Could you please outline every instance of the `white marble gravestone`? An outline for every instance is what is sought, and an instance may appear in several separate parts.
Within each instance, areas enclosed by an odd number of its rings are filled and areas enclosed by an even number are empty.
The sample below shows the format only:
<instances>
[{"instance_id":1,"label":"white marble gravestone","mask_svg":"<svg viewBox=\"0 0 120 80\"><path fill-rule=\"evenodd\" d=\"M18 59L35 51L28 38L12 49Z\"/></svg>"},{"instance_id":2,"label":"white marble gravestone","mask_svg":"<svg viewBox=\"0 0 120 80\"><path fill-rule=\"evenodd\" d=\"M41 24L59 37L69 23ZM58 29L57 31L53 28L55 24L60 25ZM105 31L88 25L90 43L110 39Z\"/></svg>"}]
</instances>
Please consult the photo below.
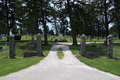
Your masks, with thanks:
<instances>
[{"instance_id":1,"label":"white marble gravestone","mask_svg":"<svg viewBox=\"0 0 120 80\"><path fill-rule=\"evenodd\" d=\"M62 39L63 38L63 34L59 34L59 39Z\"/></svg>"}]
</instances>

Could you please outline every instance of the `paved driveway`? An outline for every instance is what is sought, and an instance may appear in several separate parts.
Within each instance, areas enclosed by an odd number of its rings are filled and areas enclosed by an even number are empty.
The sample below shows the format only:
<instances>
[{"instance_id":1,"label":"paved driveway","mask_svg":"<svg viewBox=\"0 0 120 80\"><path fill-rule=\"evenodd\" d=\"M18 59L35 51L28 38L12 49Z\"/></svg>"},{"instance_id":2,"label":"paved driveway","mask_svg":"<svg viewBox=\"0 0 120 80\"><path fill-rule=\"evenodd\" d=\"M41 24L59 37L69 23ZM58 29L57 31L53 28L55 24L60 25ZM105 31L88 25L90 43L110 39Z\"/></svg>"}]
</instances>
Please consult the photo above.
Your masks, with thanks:
<instances>
[{"instance_id":1,"label":"paved driveway","mask_svg":"<svg viewBox=\"0 0 120 80\"><path fill-rule=\"evenodd\" d=\"M30 67L26 69L24 69L20 71L10 74L4 77L1 77L0 80L120 80L120 77L104 72L101 71L97 69L93 68L90 67L81 62L76 58L75 57L71 52L72 51L70 51L68 46L64 44L64 45L57 44L52 46L50 51L47 57L45 58L37 64ZM59 60L56 54L58 49L61 48L62 48L62 49L64 53L64 58L61 60Z\"/></svg>"}]
</instances>

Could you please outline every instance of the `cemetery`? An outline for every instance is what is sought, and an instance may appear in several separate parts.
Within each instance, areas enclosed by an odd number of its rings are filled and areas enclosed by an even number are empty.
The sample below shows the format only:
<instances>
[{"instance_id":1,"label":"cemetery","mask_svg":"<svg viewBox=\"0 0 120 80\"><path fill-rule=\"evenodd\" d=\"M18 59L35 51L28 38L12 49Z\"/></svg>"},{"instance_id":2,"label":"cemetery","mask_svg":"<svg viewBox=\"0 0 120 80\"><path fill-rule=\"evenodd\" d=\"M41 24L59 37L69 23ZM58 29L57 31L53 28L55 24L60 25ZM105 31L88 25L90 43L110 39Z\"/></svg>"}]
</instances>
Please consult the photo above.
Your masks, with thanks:
<instances>
[{"instance_id":1,"label":"cemetery","mask_svg":"<svg viewBox=\"0 0 120 80\"><path fill-rule=\"evenodd\" d=\"M120 51L118 50L120 47L120 45L117 43L113 43L114 47L113 45L113 52L112 57L109 57L112 58L112 59L109 59L108 53L107 55L107 53L109 48L106 48L109 46L104 45L104 40L102 43L98 43L94 42L89 44L85 44L88 42L86 41L90 42L86 39L86 37L84 34L82 37L82 34L80 38L82 39L78 39L81 41L78 41L82 44L80 45L76 45L78 46L73 45L69 46L70 49L74 55L78 54L77 53L81 55L79 58L79 55L76 56L80 61L82 61L87 64L93 67L97 66L98 65L100 64L94 63L97 65L92 66L94 65L90 64L89 63L89 62L93 63L95 62L93 61L100 60L97 62L99 63L99 61L104 61L105 60L105 63L108 63L109 61L110 60L115 64L117 64L120 60L119 61L120 57ZM31 57L36 58L34 57L38 55L37 52L37 46L40 46L38 45L37 44L37 36L38 35L34 36L34 46L33 46L29 48L27 47L30 46L31 42L31 39L29 39L33 37L28 36L26 39L26 36L22 36L21 40L15 40L15 43L14 43L11 41L9 41L13 43L11 44L15 44L15 52L12 53L16 53L15 54L11 56L15 56L10 58L22 59L24 60L23 58L26 57ZM9 45L12 43L7 43L7 56L6 53L6 49L2 49L4 50L0 52L0 59L3 59L4 57L8 57L10 56L9 51ZM45 57L46 56L47 56L50 49L51 45L43 45L42 43L42 51ZM5 47L5 42L3 46L3 43L0 44L2 44L1 49ZM119 71L117 69L118 73L112 73L118 75L119 75ZM97 67L98 69L103 70L104 70L104 69L103 69L99 67ZM105 66L109 66L105 64L104 63L104 62L103 63L104 65L102 67ZM67 38L69 39L70 37L65 36L67 37L65 39L67 40ZM117 55L116 52L116 47L118 48L117 51ZM114 59L115 57L116 61L114 63ZM55 36L54 38L58 38L59 40L59 38ZM29 59L33 60L32 59L32 58L28 58ZM85 59L86 61L84 62L83 60ZM98 40L93 39L96 41ZM113 64L109 65L110 66L113 66L111 65ZM40 39L43 40L43 39L44 38ZM83 49L83 50L80 49L84 48ZM59 53L58 56L60 56ZM82 56L84 56L84 57L80 57ZM25 58L26 61L27 58L26 58ZM44 58L43 56L42 59ZM83 58L86 57L88 58ZM39 57L38 60L39 62ZM110 68L113 69L112 67ZM4 75L6 74L1 74ZM51 38L50 36L49 38ZM83 36L83 40L82 38ZM4 42L3 40L2 42ZM12 51L14 51L13 49ZM85 55L84 53L85 51ZM62 56L64 56L63 54ZM105 71L106 70L107 70L106 68ZM115 69L114 71L116 71ZM87 42L84 42L85 41ZM116 66L117 68L117 65Z\"/></svg>"},{"instance_id":2,"label":"cemetery","mask_svg":"<svg viewBox=\"0 0 120 80\"><path fill-rule=\"evenodd\" d=\"M120 1L118 0L60 0L20 0L9 0L11 1L4 0L0 0L0 15L1 13L0 22L0 80L58 80L120 80L120 23L120 14L119 7Z\"/></svg>"}]
</instances>

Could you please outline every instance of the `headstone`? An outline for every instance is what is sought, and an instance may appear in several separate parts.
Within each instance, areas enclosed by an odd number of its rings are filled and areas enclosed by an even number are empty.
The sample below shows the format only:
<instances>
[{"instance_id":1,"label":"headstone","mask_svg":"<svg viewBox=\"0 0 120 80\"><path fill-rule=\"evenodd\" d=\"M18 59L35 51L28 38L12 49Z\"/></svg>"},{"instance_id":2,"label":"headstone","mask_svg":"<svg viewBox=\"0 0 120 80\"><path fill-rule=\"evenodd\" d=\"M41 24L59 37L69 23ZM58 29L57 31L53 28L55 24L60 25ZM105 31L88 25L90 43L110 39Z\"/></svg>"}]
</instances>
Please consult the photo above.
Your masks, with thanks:
<instances>
[{"instance_id":1,"label":"headstone","mask_svg":"<svg viewBox=\"0 0 120 80\"><path fill-rule=\"evenodd\" d=\"M42 49L42 47L41 36L39 32L37 35L37 56L43 56Z\"/></svg>"},{"instance_id":2,"label":"headstone","mask_svg":"<svg viewBox=\"0 0 120 80\"><path fill-rule=\"evenodd\" d=\"M34 37L32 37L31 45L34 45Z\"/></svg>"},{"instance_id":3,"label":"headstone","mask_svg":"<svg viewBox=\"0 0 120 80\"><path fill-rule=\"evenodd\" d=\"M90 35L90 41L92 41L92 37Z\"/></svg>"},{"instance_id":4,"label":"headstone","mask_svg":"<svg viewBox=\"0 0 120 80\"><path fill-rule=\"evenodd\" d=\"M62 39L63 38L63 34L59 34L59 39Z\"/></svg>"},{"instance_id":5,"label":"headstone","mask_svg":"<svg viewBox=\"0 0 120 80\"><path fill-rule=\"evenodd\" d=\"M104 45L107 45L107 39L104 39Z\"/></svg>"},{"instance_id":6,"label":"headstone","mask_svg":"<svg viewBox=\"0 0 120 80\"><path fill-rule=\"evenodd\" d=\"M110 35L108 35L108 39L107 44L108 45L107 52L107 57L109 58L113 58L113 37L110 33Z\"/></svg>"},{"instance_id":7,"label":"headstone","mask_svg":"<svg viewBox=\"0 0 120 80\"><path fill-rule=\"evenodd\" d=\"M66 35L64 35L64 38L66 38Z\"/></svg>"},{"instance_id":8,"label":"headstone","mask_svg":"<svg viewBox=\"0 0 120 80\"><path fill-rule=\"evenodd\" d=\"M88 41L88 36L86 36L86 37Z\"/></svg>"},{"instance_id":9,"label":"headstone","mask_svg":"<svg viewBox=\"0 0 120 80\"><path fill-rule=\"evenodd\" d=\"M85 57L86 55L86 37L83 33L81 37L80 48L80 55Z\"/></svg>"},{"instance_id":10,"label":"headstone","mask_svg":"<svg viewBox=\"0 0 120 80\"><path fill-rule=\"evenodd\" d=\"M15 44L14 39L14 35L10 35L9 38L9 57L11 58L15 58Z\"/></svg>"}]
</instances>

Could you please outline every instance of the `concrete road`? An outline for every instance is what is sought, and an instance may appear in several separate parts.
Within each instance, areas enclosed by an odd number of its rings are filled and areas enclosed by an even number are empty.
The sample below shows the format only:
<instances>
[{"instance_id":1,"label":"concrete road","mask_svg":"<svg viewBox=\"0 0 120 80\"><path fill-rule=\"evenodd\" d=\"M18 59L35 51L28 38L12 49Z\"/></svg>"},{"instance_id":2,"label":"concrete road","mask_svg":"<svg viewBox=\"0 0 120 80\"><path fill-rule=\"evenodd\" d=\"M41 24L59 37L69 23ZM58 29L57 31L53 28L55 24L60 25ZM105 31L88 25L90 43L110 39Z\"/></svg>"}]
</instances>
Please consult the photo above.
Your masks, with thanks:
<instances>
[{"instance_id":1,"label":"concrete road","mask_svg":"<svg viewBox=\"0 0 120 80\"><path fill-rule=\"evenodd\" d=\"M92 68L88 66L81 62L77 59L75 57L71 52L72 51L70 51L68 46L64 44L65 45L61 45L57 44L59 45L54 45L52 46L50 51L47 57L45 58L37 64L30 67L26 69L24 69L20 71L10 74L4 77L1 77L0 80L120 80L120 77L113 75L109 73L104 72L94 68ZM59 60L56 54L58 49L61 48L62 48L62 49L64 53L64 58L61 60Z\"/></svg>"}]
</instances>

